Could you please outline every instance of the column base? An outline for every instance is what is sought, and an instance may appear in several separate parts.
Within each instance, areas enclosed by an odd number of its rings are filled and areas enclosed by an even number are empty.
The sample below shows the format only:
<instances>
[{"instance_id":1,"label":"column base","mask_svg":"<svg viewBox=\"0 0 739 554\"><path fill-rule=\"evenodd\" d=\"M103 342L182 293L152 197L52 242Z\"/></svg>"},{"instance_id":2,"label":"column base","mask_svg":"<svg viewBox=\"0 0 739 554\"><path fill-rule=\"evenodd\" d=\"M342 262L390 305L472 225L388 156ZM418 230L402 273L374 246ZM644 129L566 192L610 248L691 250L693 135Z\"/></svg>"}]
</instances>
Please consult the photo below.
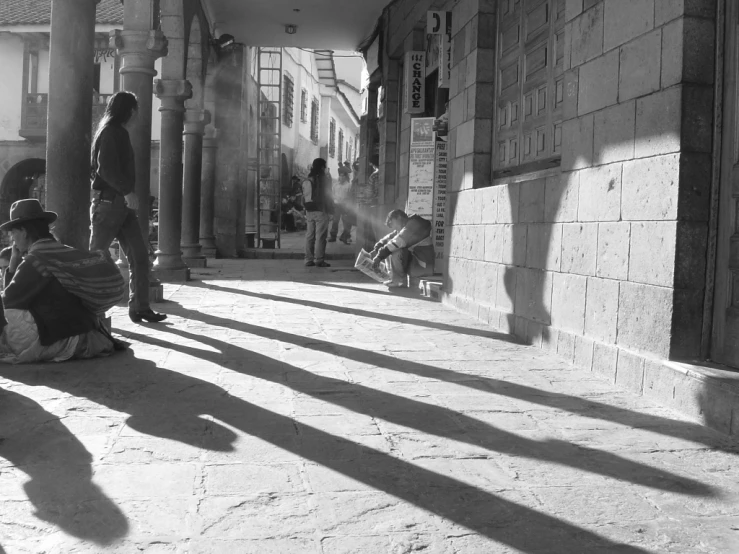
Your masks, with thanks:
<instances>
[{"instance_id":1,"label":"column base","mask_svg":"<svg viewBox=\"0 0 739 554\"><path fill-rule=\"evenodd\" d=\"M150 283L149 288L149 302L161 302L164 300L163 295L163 285L157 281L157 283Z\"/></svg>"},{"instance_id":2,"label":"column base","mask_svg":"<svg viewBox=\"0 0 739 554\"><path fill-rule=\"evenodd\" d=\"M187 266L189 268L203 268L207 267L207 261L204 256L200 255L201 256L191 257L183 256L183 261Z\"/></svg>"},{"instance_id":3,"label":"column base","mask_svg":"<svg viewBox=\"0 0 739 554\"><path fill-rule=\"evenodd\" d=\"M190 272L189 268L185 267L183 268L175 269L155 268L153 272L157 279L162 283L183 282L190 280Z\"/></svg>"},{"instance_id":4,"label":"column base","mask_svg":"<svg viewBox=\"0 0 739 554\"><path fill-rule=\"evenodd\" d=\"M154 274L150 269L149 276L149 302L163 302L163 286L159 280L155 278ZM125 301L128 302L128 291L130 275L127 265L125 268L119 268L124 279L126 288Z\"/></svg>"},{"instance_id":5,"label":"column base","mask_svg":"<svg viewBox=\"0 0 739 554\"><path fill-rule=\"evenodd\" d=\"M201 250L201 255L208 259L215 259L217 255L217 248L215 247L202 247Z\"/></svg>"}]
</instances>

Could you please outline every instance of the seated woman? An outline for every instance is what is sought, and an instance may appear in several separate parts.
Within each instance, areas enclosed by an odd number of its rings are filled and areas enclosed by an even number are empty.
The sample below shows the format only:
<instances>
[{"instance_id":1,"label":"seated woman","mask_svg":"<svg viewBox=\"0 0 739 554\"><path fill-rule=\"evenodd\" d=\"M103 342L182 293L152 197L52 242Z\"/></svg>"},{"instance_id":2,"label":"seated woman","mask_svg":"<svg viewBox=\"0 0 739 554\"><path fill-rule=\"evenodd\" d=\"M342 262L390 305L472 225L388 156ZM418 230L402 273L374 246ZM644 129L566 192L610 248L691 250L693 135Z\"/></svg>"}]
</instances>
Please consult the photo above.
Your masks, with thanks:
<instances>
[{"instance_id":1,"label":"seated woman","mask_svg":"<svg viewBox=\"0 0 739 554\"><path fill-rule=\"evenodd\" d=\"M4 317L0 306L0 361L13 363L30 362L62 361L74 358L88 358L111 353L120 343L112 338L102 324L101 315L123 298L125 284L115 264L101 252L84 252L57 242L51 234L49 226L57 217L57 213L44 211L37 199L15 201L11 208L9 221L0 226L0 230L10 231L13 245L10 262L5 274L5 288L2 294Z\"/></svg>"}]
</instances>

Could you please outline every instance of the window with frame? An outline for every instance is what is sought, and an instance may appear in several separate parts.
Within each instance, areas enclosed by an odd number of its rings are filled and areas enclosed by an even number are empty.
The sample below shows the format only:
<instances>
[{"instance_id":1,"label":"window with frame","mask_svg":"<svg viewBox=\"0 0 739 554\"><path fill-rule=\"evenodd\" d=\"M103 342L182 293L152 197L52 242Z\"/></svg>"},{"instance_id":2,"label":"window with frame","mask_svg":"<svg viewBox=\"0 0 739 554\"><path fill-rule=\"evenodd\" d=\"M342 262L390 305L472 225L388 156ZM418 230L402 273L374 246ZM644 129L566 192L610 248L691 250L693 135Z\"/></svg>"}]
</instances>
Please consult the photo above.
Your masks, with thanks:
<instances>
[{"instance_id":1,"label":"window with frame","mask_svg":"<svg viewBox=\"0 0 739 554\"><path fill-rule=\"evenodd\" d=\"M306 89L301 89L301 107L300 118L301 122L306 123L308 122L308 94Z\"/></svg>"},{"instance_id":2,"label":"window with frame","mask_svg":"<svg viewBox=\"0 0 739 554\"><path fill-rule=\"evenodd\" d=\"M289 74L285 73L283 75L283 123L288 127L292 127L294 115L294 80Z\"/></svg>"},{"instance_id":3,"label":"window with frame","mask_svg":"<svg viewBox=\"0 0 739 554\"><path fill-rule=\"evenodd\" d=\"M329 157L335 157L336 153L336 141L335 143L336 135L336 126L335 119L331 117L329 124Z\"/></svg>"},{"instance_id":4,"label":"window with frame","mask_svg":"<svg viewBox=\"0 0 739 554\"><path fill-rule=\"evenodd\" d=\"M496 109L493 143L493 178L529 172L559 166L562 146L562 110L564 99L564 73L563 69L564 43L565 0L501 0L498 7L496 69L497 74Z\"/></svg>"},{"instance_id":5,"label":"window with frame","mask_svg":"<svg viewBox=\"0 0 739 554\"><path fill-rule=\"evenodd\" d=\"M343 130L339 129L338 134L338 162L341 163L343 162L344 137Z\"/></svg>"},{"instance_id":6,"label":"window with frame","mask_svg":"<svg viewBox=\"0 0 739 554\"><path fill-rule=\"evenodd\" d=\"M310 137L313 142L316 143L318 142L318 128L319 108L319 104L317 99L314 96L311 103L311 122Z\"/></svg>"}]
</instances>

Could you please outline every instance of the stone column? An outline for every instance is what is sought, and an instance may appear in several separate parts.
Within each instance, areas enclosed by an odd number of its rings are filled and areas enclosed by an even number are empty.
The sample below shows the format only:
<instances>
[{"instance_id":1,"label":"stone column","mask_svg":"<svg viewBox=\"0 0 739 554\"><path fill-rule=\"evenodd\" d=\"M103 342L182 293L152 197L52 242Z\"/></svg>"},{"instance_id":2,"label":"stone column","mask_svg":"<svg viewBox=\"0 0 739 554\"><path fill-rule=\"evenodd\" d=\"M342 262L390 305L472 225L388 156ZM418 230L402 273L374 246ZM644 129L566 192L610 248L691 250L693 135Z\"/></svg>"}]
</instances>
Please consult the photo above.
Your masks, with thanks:
<instances>
[{"instance_id":1,"label":"stone column","mask_svg":"<svg viewBox=\"0 0 739 554\"><path fill-rule=\"evenodd\" d=\"M138 13L130 14L127 10L124 22L125 31L116 30L110 31L110 46L116 48L122 63L120 71L121 79L121 90L132 92L137 95L139 107L137 116L127 127L134 152L136 192L139 202L138 217L144 239L148 242L151 187L150 178L151 154L151 134L153 79L157 73L154 68L156 59L167 55L167 40L161 31L148 29L150 18L141 21L134 18ZM152 272L150 276L150 300L161 301L163 296L162 286ZM126 258L121 254L118 264L124 274L129 270ZM143 27L138 30L128 30L128 26Z\"/></svg>"},{"instance_id":2,"label":"stone column","mask_svg":"<svg viewBox=\"0 0 739 554\"><path fill-rule=\"evenodd\" d=\"M110 33L110 45L116 48L122 60L121 75L121 90L132 92L137 95L139 106L138 115L127 127L134 151L136 171L136 193L139 200L138 216L144 238L148 237L148 227L150 207L150 200L151 133L153 78L157 73L154 67L156 59L167 55L167 41L162 32L158 30L139 31L115 30Z\"/></svg>"},{"instance_id":3,"label":"stone column","mask_svg":"<svg viewBox=\"0 0 739 554\"><path fill-rule=\"evenodd\" d=\"M189 270L182 260L181 243L183 156L183 118L185 110L184 101L192 96L192 86L187 80L155 79L154 89L161 102L160 112L162 112L161 121L159 206L159 239L154 266L155 274L162 282L173 282L189 280Z\"/></svg>"},{"instance_id":4,"label":"stone column","mask_svg":"<svg viewBox=\"0 0 739 554\"><path fill-rule=\"evenodd\" d=\"M218 130L208 125L205 130L205 135L203 143L200 218L200 237L201 253L207 258L215 258L217 252L214 230L215 187L217 144L216 134Z\"/></svg>"},{"instance_id":5,"label":"stone column","mask_svg":"<svg viewBox=\"0 0 739 554\"><path fill-rule=\"evenodd\" d=\"M52 0L46 159L47 181L47 208L58 213L59 217L55 225L55 233L61 242L85 250L89 249L90 154L92 118L93 64L96 8L97 0Z\"/></svg>"},{"instance_id":6,"label":"stone column","mask_svg":"<svg viewBox=\"0 0 739 554\"><path fill-rule=\"evenodd\" d=\"M188 109L185 114L184 133L184 147L185 151L184 166L184 182L182 224L182 242L183 260L188 267L206 267L206 260L202 253L199 241L200 221L203 144L204 128L210 121L210 113L203 110Z\"/></svg>"}]
</instances>

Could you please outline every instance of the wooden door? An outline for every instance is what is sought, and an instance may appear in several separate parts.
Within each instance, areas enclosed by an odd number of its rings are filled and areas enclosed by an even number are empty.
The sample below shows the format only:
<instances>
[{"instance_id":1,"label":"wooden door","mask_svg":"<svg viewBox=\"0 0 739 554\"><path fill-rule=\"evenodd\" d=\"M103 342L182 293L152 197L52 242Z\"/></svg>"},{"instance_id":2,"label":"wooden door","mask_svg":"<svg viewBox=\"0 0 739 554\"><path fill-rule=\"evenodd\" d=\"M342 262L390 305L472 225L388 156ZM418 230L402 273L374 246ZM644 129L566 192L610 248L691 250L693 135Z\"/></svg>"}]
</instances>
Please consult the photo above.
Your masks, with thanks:
<instances>
[{"instance_id":1,"label":"wooden door","mask_svg":"<svg viewBox=\"0 0 739 554\"><path fill-rule=\"evenodd\" d=\"M737 2L726 1L726 19L724 74L724 88L721 165L721 180L719 196L719 222L716 267L716 280L711 357L715 361L728 365L739 367L739 149L739 89L738 85L739 69L739 6Z\"/></svg>"}]
</instances>

